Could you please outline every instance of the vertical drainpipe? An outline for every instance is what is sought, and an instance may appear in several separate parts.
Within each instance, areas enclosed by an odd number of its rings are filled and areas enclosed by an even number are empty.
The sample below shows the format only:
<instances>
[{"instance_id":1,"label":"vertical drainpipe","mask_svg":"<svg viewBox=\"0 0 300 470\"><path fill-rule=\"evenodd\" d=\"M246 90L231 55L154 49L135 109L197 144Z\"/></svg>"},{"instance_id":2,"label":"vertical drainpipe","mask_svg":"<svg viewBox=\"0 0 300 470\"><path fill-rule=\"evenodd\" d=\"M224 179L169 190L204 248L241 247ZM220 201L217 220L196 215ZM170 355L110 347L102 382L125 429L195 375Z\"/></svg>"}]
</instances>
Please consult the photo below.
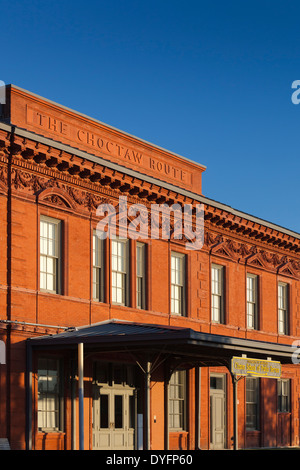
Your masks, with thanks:
<instances>
[{"instance_id":1,"label":"vertical drainpipe","mask_svg":"<svg viewBox=\"0 0 300 470\"><path fill-rule=\"evenodd\" d=\"M12 243L12 165L15 135L15 126L11 126L10 141L10 145L8 157L7 172L7 243L6 252L7 258L6 277L7 287L6 310L7 320L12 320ZM12 412L11 391L11 372L12 368L11 363L11 335L12 337L11 325L8 325L6 331L6 349L7 353L6 368L6 435L9 440L11 439L11 416Z\"/></svg>"},{"instance_id":2,"label":"vertical drainpipe","mask_svg":"<svg viewBox=\"0 0 300 470\"><path fill-rule=\"evenodd\" d=\"M197 367L196 373L197 379L197 388L198 394L197 392L198 408L197 427L197 447L198 451L201 447L200 445L201 429L201 367Z\"/></svg>"},{"instance_id":3,"label":"vertical drainpipe","mask_svg":"<svg viewBox=\"0 0 300 470\"><path fill-rule=\"evenodd\" d=\"M84 367L84 352L83 343L78 343L78 372L79 382L78 386L79 404L79 450L84 450L84 402L83 404L84 396L84 378L83 380L84 374L83 375Z\"/></svg>"},{"instance_id":4,"label":"vertical drainpipe","mask_svg":"<svg viewBox=\"0 0 300 470\"><path fill-rule=\"evenodd\" d=\"M32 450L32 348L28 340L26 346L27 351L26 358L26 450Z\"/></svg>"},{"instance_id":5,"label":"vertical drainpipe","mask_svg":"<svg viewBox=\"0 0 300 470\"><path fill-rule=\"evenodd\" d=\"M165 424L164 425L164 433L165 437L164 450L169 450L169 387L170 373L166 366L165 374L164 387L164 408L165 412L164 417Z\"/></svg>"}]
</instances>

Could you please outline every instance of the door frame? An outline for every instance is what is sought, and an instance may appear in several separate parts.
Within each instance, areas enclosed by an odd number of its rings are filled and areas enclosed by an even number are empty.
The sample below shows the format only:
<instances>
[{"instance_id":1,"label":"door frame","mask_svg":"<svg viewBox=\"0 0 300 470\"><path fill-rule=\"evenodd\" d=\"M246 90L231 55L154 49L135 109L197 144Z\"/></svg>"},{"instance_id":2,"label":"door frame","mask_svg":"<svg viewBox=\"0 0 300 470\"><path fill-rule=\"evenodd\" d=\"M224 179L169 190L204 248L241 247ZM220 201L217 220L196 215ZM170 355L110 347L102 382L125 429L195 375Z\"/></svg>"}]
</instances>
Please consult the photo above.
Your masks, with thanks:
<instances>
[{"instance_id":1,"label":"door frame","mask_svg":"<svg viewBox=\"0 0 300 470\"><path fill-rule=\"evenodd\" d=\"M209 435L209 446L211 449L220 450L227 448L227 392L227 377L226 373L217 373L213 372L209 374L209 405L210 403L209 410L209 426L210 430ZM212 396L222 396L223 400L223 425L224 429L223 433L224 437L223 441L224 443L223 447L220 447L213 442L213 426L212 418L213 420L212 400ZM211 379L213 378L221 380L222 386L221 388L211 388Z\"/></svg>"},{"instance_id":2,"label":"door frame","mask_svg":"<svg viewBox=\"0 0 300 470\"><path fill-rule=\"evenodd\" d=\"M135 384L133 385L131 380L128 380L130 370L132 375L134 366L129 364L117 363L106 363L99 361L94 361L95 368L103 366L107 368L108 372L106 381L97 379L96 373L92 383L92 413L93 419L91 433L92 431L92 450L133 450L136 448L137 418L137 389ZM103 435L105 435L105 429L107 430L107 435L109 436L110 444L108 447L99 447L94 445L94 432L100 433L100 425L97 431L94 427L95 412L97 412L95 407L99 407L97 420L100 419L100 400L103 395L108 395L108 412L107 421L108 428L103 428ZM122 396L122 418L123 424L122 428L115 428L115 396ZM113 437L123 432L126 442L126 446L120 448L113 445ZM114 368L120 369L120 367L127 371L124 376L124 380L115 382ZM128 447L130 434L132 444ZM133 403L130 407L130 397L132 397ZM133 413L133 417L130 416L131 410Z\"/></svg>"}]
</instances>

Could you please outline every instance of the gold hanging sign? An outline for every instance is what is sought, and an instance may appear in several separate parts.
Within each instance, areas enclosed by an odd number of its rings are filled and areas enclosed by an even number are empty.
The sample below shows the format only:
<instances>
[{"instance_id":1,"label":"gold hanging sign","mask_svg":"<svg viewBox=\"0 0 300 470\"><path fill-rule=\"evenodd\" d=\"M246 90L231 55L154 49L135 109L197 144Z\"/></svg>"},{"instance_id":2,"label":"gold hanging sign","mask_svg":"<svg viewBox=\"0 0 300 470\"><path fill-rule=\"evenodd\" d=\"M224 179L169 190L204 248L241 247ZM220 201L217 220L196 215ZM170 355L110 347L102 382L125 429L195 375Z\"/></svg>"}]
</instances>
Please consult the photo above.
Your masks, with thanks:
<instances>
[{"instance_id":1,"label":"gold hanging sign","mask_svg":"<svg viewBox=\"0 0 300 470\"><path fill-rule=\"evenodd\" d=\"M251 358L237 357L233 357L231 361L231 372L236 375L249 376L256 377L279 378L281 377L281 363L277 361L265 360L255 359Z\"/></svg>"}]
</instances>

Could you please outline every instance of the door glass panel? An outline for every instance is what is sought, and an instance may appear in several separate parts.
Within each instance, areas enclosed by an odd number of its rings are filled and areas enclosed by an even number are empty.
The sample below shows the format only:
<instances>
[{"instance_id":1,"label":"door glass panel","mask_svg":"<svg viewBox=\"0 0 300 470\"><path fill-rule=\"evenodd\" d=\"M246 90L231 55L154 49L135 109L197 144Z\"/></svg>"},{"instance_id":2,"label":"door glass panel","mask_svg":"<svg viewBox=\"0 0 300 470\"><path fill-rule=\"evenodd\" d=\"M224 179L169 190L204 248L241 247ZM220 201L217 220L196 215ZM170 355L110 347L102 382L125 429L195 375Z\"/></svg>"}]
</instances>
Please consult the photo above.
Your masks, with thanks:
<instances>
[{"instance_id":1,"label":"door glass panel","mask_svg":"<svg viewBox=\"0 0 300 470\"><path fill-rule=\"evenodd\" d=\"M100 428L108 428L109 426L109 422L108 403L108 395L100 395Z\"/></svg>"},{"instance_id":2,"label":"door glass panel","mask_svg":"<svg viewBox=\"0 0 300 470\"><path fill-rule=\"evenodd\" d=\"M134 428L135 426L135 399L134 395L130 395L129 398L129 428Z\"/></svg>"},{"instance_id":3,"label":"door glass panel","mask_svg":"<svg viewBox=\"0 0 300 470\"><path fill-rule=\"evenodd\" d=\"M118 429L123 428L123 395L115 395L115 428Z\"/></svg>"},{"instance_id":4,"label":"door glass panel","mask_svg":"<svg viewBox=\"0 0 300 470\"><path fill-rule=\"evenodd\" d=\"M97 379L99 383L108 383L108 370L107 365L102 365L101 363L101 366L98 366L97 371Z\"/></svg>"},{"instance_id":5,"label":"door glass panel","mask_svg":"<svg viewBox=\"0 0 300 470\"><path fill-rule=\"evenodd\" d=\"M115 366L114 369L114 383L117 384L122 384L124 379L123 375L123 367L121 366Z\"/></svg>"},{"instance_id":6,"label":"door glass panel","mask_svg":"<svg viewBox=\"0 0 300 470\"><path fill-rule=\"evenodd\" d=\"M223 377L211 376L210 379L210 389L224 390L223 389Z\"/></svg>"}]
</instances>

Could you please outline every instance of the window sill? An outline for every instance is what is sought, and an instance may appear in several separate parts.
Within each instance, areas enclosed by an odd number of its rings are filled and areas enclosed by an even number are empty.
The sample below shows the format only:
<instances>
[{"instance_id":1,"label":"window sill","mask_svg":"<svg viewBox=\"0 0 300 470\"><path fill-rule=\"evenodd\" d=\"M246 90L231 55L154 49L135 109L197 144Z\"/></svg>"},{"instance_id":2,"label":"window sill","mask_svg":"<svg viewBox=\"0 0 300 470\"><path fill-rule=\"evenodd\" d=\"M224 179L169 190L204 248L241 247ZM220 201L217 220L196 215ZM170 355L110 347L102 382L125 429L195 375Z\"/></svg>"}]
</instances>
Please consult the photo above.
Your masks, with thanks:
<instances>
[{"instance_id":1,"label":"window sill","mask_svg":"<svg viewBox=\"0 0 300 470\"><path fill-rule=\"evenodd\" d=\"M63 431L48 429L42 429L44 430L39 430L36 432L40 435L51 434L52 436L56 434L57 435L62 435L66 433Z\"/></svg>"},{"instance_id":2,"label":"window sill","mask_svg":"<svg viewBox=\"0 0 300 470\"><path fill-rule=\"evenodd\" d=\"M181 429L169 429L169 433L172 434L170 433L175 434L188 434L188 431Z\"/></svg>"},{"instance_id":3,"label":"window sill","mask_svg":"<svg viewBox=\"0 0 300 470\"><path fill-rule=\"evenodd\" d=\"M62 294L56 291L48 290L41 289L37 292L44 294L60 295L62 295Z\"/></svg>"}]
</instances>

